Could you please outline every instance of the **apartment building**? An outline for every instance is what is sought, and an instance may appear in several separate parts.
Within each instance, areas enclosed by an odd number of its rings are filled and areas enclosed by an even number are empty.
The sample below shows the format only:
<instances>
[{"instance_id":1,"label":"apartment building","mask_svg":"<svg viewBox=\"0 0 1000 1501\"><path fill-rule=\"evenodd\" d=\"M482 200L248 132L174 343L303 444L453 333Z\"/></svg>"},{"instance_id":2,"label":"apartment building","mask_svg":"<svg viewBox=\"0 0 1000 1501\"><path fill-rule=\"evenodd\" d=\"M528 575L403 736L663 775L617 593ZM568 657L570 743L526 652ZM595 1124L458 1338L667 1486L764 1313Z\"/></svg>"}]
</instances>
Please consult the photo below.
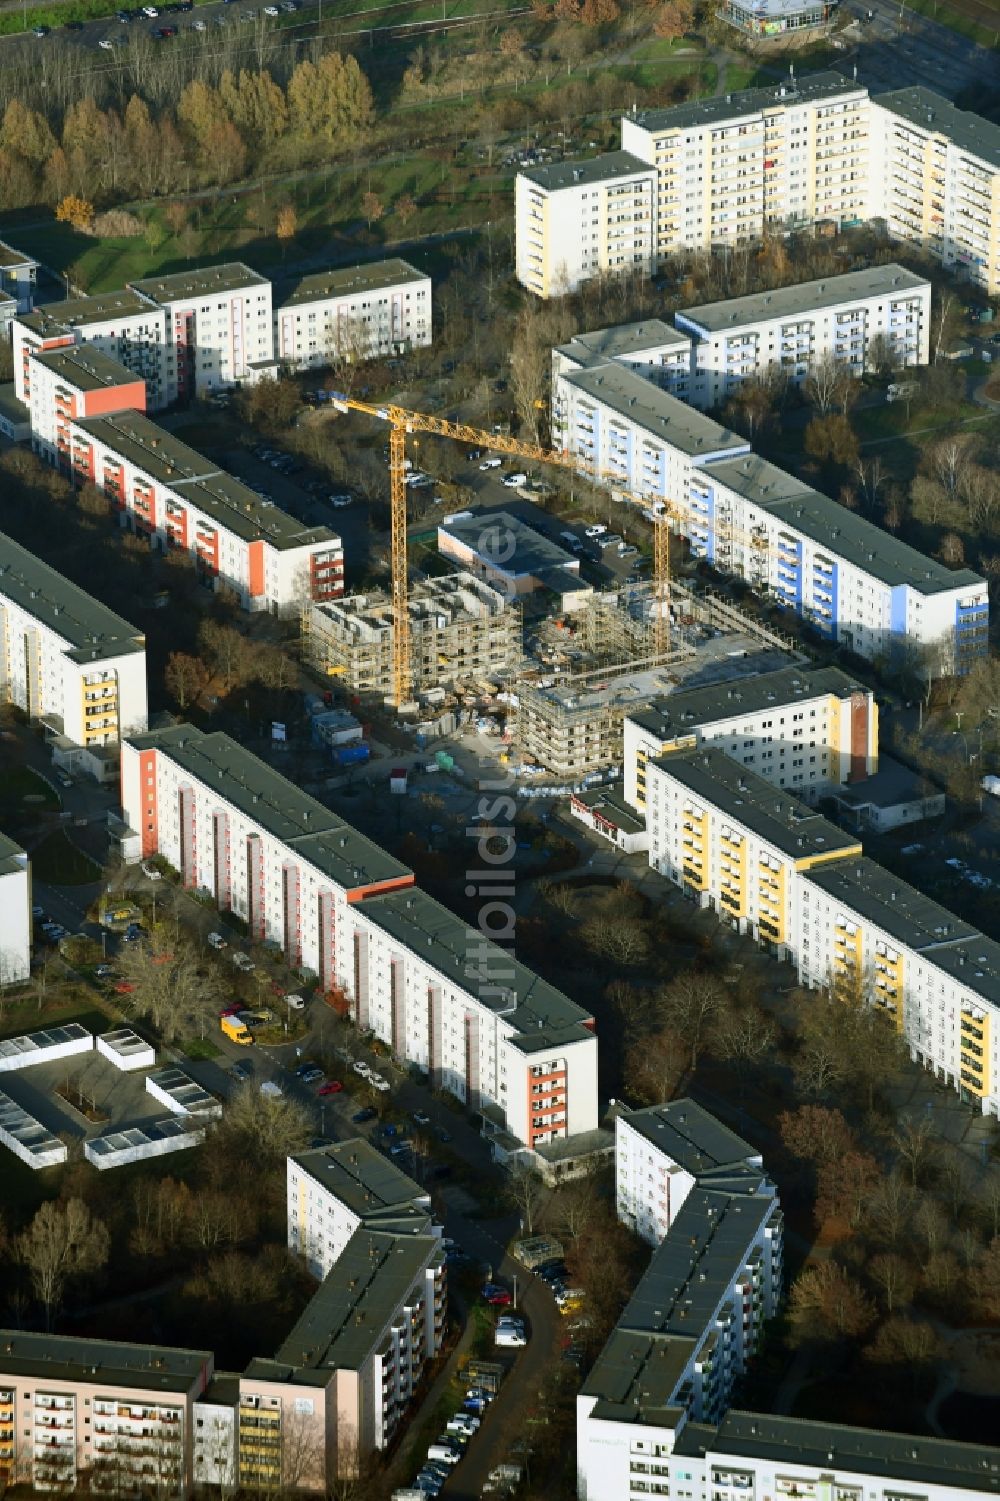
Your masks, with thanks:
<instances>
[{"instance_id":1,"label":"apartment building","mask_svg":"<svg viewBox=\"0 0 1000 1501\"><path fill-rule=\"evenodd\" d=\"M293 968L313 971L321 988L344 996L359 1027L372 1029L399 1058L426 1071L434 1087L447 1089L529 1148L597 1128L596 1040L592 1017L521 964L486 931L473 930L413 886L413 872L228 738L182 726L129 740L122 756L122 801L130 831L127 853L134 859L160 852L180 871L185 886L203 889L247 922L252 939L278 942ZM502 900L483 871L486 923Z\"/></svg>"},{"instance_id":2,"label":"apartment building","mask_svg":"<svg viewBox=\"0 0 1000 1501\"><path fill-rule=\"evenodd\" d=\"M775 370L792 385L802 386L814 366L830 356L859 378L867 369L873 348L901 369L930 363L931 282L894 264L677 311L676 324L692 339L693 353L688 401L702 409L723 405L745 382Z\"/></svg>"},{"instance_id":3,"label":"apartment building","mask_svg":"<svg viewBox=\"0 0 1000 1501\"><path fill-rule=\"evenodd\" d=\"M30 311L33 301L38 262L24 254L5 242L0 241L0 334L9 337L11 321L16 314Z\"/></svg>"},{"instance_id":4,"label":"apartment building","mask_svg":"<svg viewBox=\"0 0 1000 1501\"><path fill-rule=\"evenodd\" d=\"M238 1471L240 1489L252 1492L276 1489L326 1494L338 1480L351 1478L366 1455L385 1448L397 1431L426 1366L440 1351L446 1319L444 1252L436 1235L399 1235L358 1228L273 1358L253 1360L239 1380Z\"/></svg>"},{"instance_id":5,"label":"apartment building","mask_svg":"<svg viewBox=\"0 0 1000 1501\"><path fill-rule=\"evenodd\" d=\"M692 474L705 466L750 453L749 442L643 376L635 367L612 360L575 370L567 369L559 376L553 390L551 421L553 445L576 454L614 490L621 490L647 505L664 501L683 516Z\"/></svg>"},{"instance_id":6,"label":"apartment building","mask_svg":"<svg viewBox=\"0 0 1000 1501\"><path fill-rule=\"evenodd\" d=\"M298 1154L287 1159L287 1222L289 1250L303 1258L314 1277L325 1278L359 1228L391 1234L433 1234L430 1195L361 1136L350 1140Z\"/></svg>"},{"instance_id":7,"label":"apartment building","mask_svg":"<svg viewBox=\"0 0 1000 1501\"><path fill-rule=\"evenodd\" d=\"M552 352L551 390L555 394L561 377L567 372L590 368L614 361L632 370L684 400L689 400L692 347L692 337L659 319L648 319L641 322L616 326L579 334L565 344L554 348Z\"/></svg>"},{"instance_id":8,"label":"apartment building","mask_svg":"<svg viewBox=\"0 0 1000 1501\"><path fill-rule=\"evenodd\" d=\"M656 168L626 149L583 161L556 163L519 172L515 181L516 276L527 288L543 298L570 293L595 276L650 274L655 258Z\"/></svg>"},{"instance_id":9,"label":"apartment building","mask_svg":"<svg viewBox=\"0 0 1000 1501\"><path fill-rule=\"evenodd\" d=\"M168 403L165 382L168 336L166 310L132 288L88 297L73 298L39 307L11 320L15 394L30 410L32 405L31 356L85 344L121 365L146 384L148 409L157 410Z\"/></svg>"},{"instance_id":10,"label":"apartment building","mask_svg":"<svg viewBox=\"0 0 1000 1501\"><path fill-rule=\"evenodd\" d=\"M124 734L142 731L147 723L145 640L138 631L7 536L0 534L0 698L18 706L31 720L42 724L50 735L65 741L67 759L87 763L87 752L116 744Z\"/></svg>"},{"instance_id":11,"label":"apartment building","mask_svg":"<svg viewBox=\"0 0 1000 1501\"><path fill-rule=\"evenodd\" d=\"M94 482L118 507L122 524L161 550L180 548L191 554L207 586L233 589L245 611L297 612L305 599L332 599L343 592L343 551L340 538L326 527L309 527L262 499L253 491L137 411L121 411L113 415L73 419L70 432L73 473L80 482Z\"/></svg>"},{"instance_id":12,"label":"apartment building","mask_svg":"<svg viewBox=\"0 0 1000 1501\"><path fill-rule=\"evenodd\" d=\"M165 323L157 402L150 404L157 407L257 379L274 371L272 294L271 282L240 262L138 280L128 289L161 312Z\"/></svg>"},{"instance_id":13,"label":"apartment building","mask_svg":"<svg viewBox=\"0 0 1000 1501\"><path fill-rule=\"evenodd\" d=\"M871 860L853 859L811 872L802 882L796 932L790 947L802 983L812 988L833 987L864 994L891 1016L914 1058L985 1114L1000 1115L1000 945Z\"/></svg>"},{"instance_id":14,"label":"apartment building","mask_svg":"<svg viewBox=\"0 0 1000 1501\"><path fill-rule=\"evenodd\" d=\"M702 746L696 750L675 752L647 764L647 821L650 865L702 906L714 909L724 921L770 946L781 958L794 951L800 918L802 874L820 865L862 855L861 843L816 813L797 797L779 789L717 748ZM791 758L794 777L804 775L807 762L820 754L818 747Z\"/></svg>"},{"instance_id":15,"label":"apartment building","mask_svg":"<svg viewBox=\"0 0 1000 1501\"><path fill-rule=\"evenodd\" d=\"M799 616L822 635L869 660L894 658L931 677L965 673L988 650L989 600L985 581L969 569L949 569L752 453L748 442L643 376L638 358L627 364L615 359L574 369L562 365L562 351L556 351L560 364L553 386L551 425L554 444L576 454L617 493L645 507L664 506L671 523L689 543L692 555L741 578Z\"/></svg>"},{"instance_id":16,"label":"apartment building","mask_svg":"<svg viewBox=\"0 0 1000 1501\"><path fill-rule=\"evenodd\" d=\"M25 851L0 831L0 990L7 986L27 979L30 975L32 934L31 863Z\"/></svg>"},{"instance_id":17,"label":"apartment building","mask_svg":"<svg viewBox=\"0 0 1000 1501\"><path fill-rule=\"evenodd\" d=\"M680 690L633 709L625 716L623 793L628 804L643 810L646 805L646 769L648 762L673 751L711 745L777 787L789 787L806 800L815 801L826 789L875 775L878 764L878 712L872 691L836 668L789 667L745 677L736 681Z\"/></svg>"},{"instance_id":18,"label":"apartment building","mask_svg":"<svg viewBox=\"0 0 1000 1501\"><path fill-rule=\"evenodd\" d=\"M512 669L522 658L520 611L507 595L467 572L412 583L408 597L411 681L415 692L493 677ZM323 603L307 602L302 614L302 635L305 658L319 673L335 677L354 692L388 695L393 687L393 606L389 594L379 591Z\"/></svg>"},{"instance_id":19,"label":"apartment building","mask_svg":"<svg viewBox=\"0 0 1000 1501\"><path fill-rule=\"evenodd\" d=\"M193 1482L193 1437L195 1404L211 1378L213 1361L211 1352L6 1330L0 1336L0 1474L8 1484L22 1484L34 1490L66 1493L84 1485L113 1494L153 1490L167 1497L189 1496Z\"/></svg>"},{"instance_id":20,"label":"apartment building","mask_svg":"<svg viewBox=\"0 0 1000 1501\"><path fill-rule=\"evenodd\" d=\"M612 1501L638 1493L672 1495L666 1462L686 1424L717 1424L725 1415L735 1383L745 1371L759 1341L764 1321L777 1311L782 1295L783 1219L775 1189L760 1166L759 1154L686 1099L658 1112L623 1113L616 1121L616 1181L626 1223L647 1225L646 1237L656 1245L651 1262L581 1389L577 1402L578 1495L588 1501ZM664 1208L672 1186L676 1197Z\"/></svg>"},{"instance_id":21,"label":"apartment building","mask_svg":"<svg viewBox=\"0 0 1000 1501\"><path fill-rule=\"evenodd\" d=\"M808 622L815 630L869 660L897 658L931 677L965 673L988 649L988 591L985 581L970 569L949 569L755 455L746 455L733 462L721 462L692 474L687 491L687 513L680 521L694 554L741 578Z\"/></svg>"},{"instance_id":22,"label":"apartment building","mask_svg":"<svg viewBox=\"0 0 1000 1501\"><path fill-rule=\"evenodd\" d=\"M97 346L73 345L29 355L32 447L45 460L68 473L71 469L71 431L73 420L98 417L126 410L144 412L146 405L146 383L118 361L105 354Z\"/></svg>"},{"instance_id":23,"label":"apartment building","mask_svg":"<svg viewBox=\"0 0 1000 1501\"><path fill-rule=\"evenodd\" d=\"M405 260L395 258L367 265L327 270L300 278L277 296L274 309L274 356L280 363L298 369L327 366L335 361L365 359L404 353L409 349L429 346L432 339L432 279Z\"/></svg>"},{"instance_id":24,"label":"apartment building","mask_svg":"<svg viewBox=\"0 0 1000 1501\"><path fill-rule=\"evenodd\" d=\"M655 1248L665 1239L687 1198L696 1186L729 1179L747 1169L763 1171L762 1155L694 1101L685 1099L619 1114L615 1123L615 1170L618 1219Z\"/></svg>"},{"instance_id":25,"label":"apartment building","mask_svg":"<svg viewBox=\"0 0 1000 1501\"><path fill-rule=\"evenodd\" d=\"M621 147L657 170L655 259L657 263L676 251L745 244L760 238L763 233L828 220L839 226L863 221L868 209L869 100L866 87L831 71L797 79L792 75L779 84L661 109L634 112L622 118Z\"/></svg>"},{"instance_id":26,"label":"apartment building","mask_svg":"<svg viewBox=\"0 0 1000 1501\"><path fill-rule=\"evenodd\" d=\"M891 234L902 241L921 245L945 266L956 269L992 297L1000 293L1000 125L954 106L950 100L924 87L918 86L878 95L871 103L871 215L884 219Z\"/></svg>"}]
</instances>

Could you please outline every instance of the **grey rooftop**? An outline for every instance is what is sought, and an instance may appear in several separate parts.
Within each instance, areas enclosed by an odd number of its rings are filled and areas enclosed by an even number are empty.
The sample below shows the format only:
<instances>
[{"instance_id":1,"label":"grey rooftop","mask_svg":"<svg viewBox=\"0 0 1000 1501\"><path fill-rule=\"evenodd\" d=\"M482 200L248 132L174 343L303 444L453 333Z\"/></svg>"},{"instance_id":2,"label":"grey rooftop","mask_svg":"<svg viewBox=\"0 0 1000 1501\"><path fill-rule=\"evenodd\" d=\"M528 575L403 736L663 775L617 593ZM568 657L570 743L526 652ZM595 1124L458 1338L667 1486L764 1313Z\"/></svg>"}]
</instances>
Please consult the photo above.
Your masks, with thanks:
<instances>
[{"instance_id":1,"label":"grey rooftop","mask_svg":"<svg viewBox=\"0 0 1000 1501\"><path fill-rule=\"evenodd\" d=\"M769 291L681 309L676 316L685 324L690 324L706 334L720 332L729 328L800 316L814 310L830 309L879 296L892 299L931 285L926 279L897 264L893 263L831 277L803 282Z\"/></svg>"},{"instance_id":2,"label":"grey rooftop","mask_svg":"<svg viewBox=\"0 0 1000 1501\"><path fill-rule=\"evenodd\" d=\"M67 644L71 659L80 664L145 651L145 638L138 630L7 535L0 533L0 595Z\"/></svg>"},{"instance_id":3,"label":"grey rooftop","mask_svg":"<svg viewBox=\"0 0 1000 1501\"><path fill-rule=\"evenodd\" d=\"M566 161L522 169L519 175L548 192L552 192L574 187L613 182L640 174L654 173L655 169L648 163L626 151L620 150L591 158Z\"/></svg>"}]
</instances>

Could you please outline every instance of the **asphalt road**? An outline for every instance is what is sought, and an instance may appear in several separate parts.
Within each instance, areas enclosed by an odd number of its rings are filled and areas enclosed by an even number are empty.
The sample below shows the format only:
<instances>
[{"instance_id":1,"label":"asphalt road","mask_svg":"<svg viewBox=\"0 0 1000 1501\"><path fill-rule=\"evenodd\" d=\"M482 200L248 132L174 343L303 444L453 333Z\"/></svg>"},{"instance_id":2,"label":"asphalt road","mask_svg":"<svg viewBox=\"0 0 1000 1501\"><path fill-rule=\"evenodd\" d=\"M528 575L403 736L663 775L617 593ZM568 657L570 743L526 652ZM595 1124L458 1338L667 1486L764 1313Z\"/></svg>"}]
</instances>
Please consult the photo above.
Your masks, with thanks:
<instances>
[{"instance_id":1,"label":"asphalt road","mask_svg":"<svg viewBox=\"0 0 1000 1501\"><path fill-rule=\"evenodd\" d=\"M860 35L857 47L845 53L843 68L856 62L859 79L875 93L921 84L952 98L971 86L996 83L996 56L954 31L891 0L870 0L869 4L851 5L851 13L859 21ZM873 12L873 21L867 22L868 10ZM849 42L852 33L843 38Z\"/></svg>"}]
</instances>

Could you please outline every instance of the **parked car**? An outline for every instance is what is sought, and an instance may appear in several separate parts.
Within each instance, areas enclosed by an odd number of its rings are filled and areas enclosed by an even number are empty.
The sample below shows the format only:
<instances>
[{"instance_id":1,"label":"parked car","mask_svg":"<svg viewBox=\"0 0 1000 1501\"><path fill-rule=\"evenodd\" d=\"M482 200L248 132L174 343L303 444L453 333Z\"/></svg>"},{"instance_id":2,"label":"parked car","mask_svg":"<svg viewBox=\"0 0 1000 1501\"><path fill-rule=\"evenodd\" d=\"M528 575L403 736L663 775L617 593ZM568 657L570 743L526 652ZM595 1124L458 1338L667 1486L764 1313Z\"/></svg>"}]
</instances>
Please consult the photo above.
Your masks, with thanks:
<instances>
[{"instance_id":1,"label":"parked car","mask_svg":"<svg viewBox=\"0 0 1000 1501\"><path fill-rule=\"evenodd\" d=\"M366 1107L354 1113L352 1117L352 1123L359 1124L363 1124L377 1117L377 1111L372 1107Z\"/></svg>"},{"instance_id":2,"label":"parked car","mask_svg":"<svg viewBox=\"0 0 1000 1501\"><path fill-rule=\"evenodd\" d=\"M602 524L593 524L585 528L585 536L588 538L596 538L605 534L609 529Z\"/></svg>"},{"instance_id":3,"label":"parked car","mask_svg":"<svg viewBox=\"0 0 1000 1501\"><path fill-rule=\"evenodd\" d=\"M215 932L210 932L207 936L206 940L209 946L218 951L225 950L228 946L227 941L222 934Z\"/></svg>"},{"instance_id":4,"label":"parked car","mask_svg":"<svg viewBox=\"0 0 1000 1501\"><path fill-rule=\"evenodd\" d=\"M526 1333L522 1330L504 1330L498 1329L494 1336L494 1345L499 1348L524 1348L528 1342Z\"/></svg>"},{"instance_id":5,"label":"parked car","mask_svg":"<svg viewBox=\"0 0 1000 1501\"><path fill-rule=\"evenodd\" d=\"M318 1089L318 1096L323 1097L327 1097L342 1092L343 1088L343 1084L338 1080L328 1080Z\"/></svg>"},{"instance_id":6,"label":"parked car","mask_svg":"<svg viewBox=\"0 0 1000 1501\"><path fill-rule=\"evenodd\" d=\"M425 1126L430 1124L430 1117L424 1111L414 1111L412 1117L414 1123L420 1126Z\"/></svg>"},{"instance_id":7,"label":"parked car","mask_svg":"<svg viewBox=\"0 0 1000 1501\"><path fill-rule=\"evenodd\" d=\"M319 1078L323 1077L323 1070L316 1064L306 1060L295 1069L295 1076L306 1082L312 1082Z\"/></svg>"},{"instance_id":8,"label":"parked car","mask_svg":"<svg viewBox=\"0 0 1000 1501\"><path fill-rule=\"evenodd\" d=\"M502 483L505 487L512 488L522 488L527 482L528 476L522 472L515 472L503 477Z\"/></svg>"},{"instance_id":9,"label":"parked car","mask_svg":"<svg viewBox=\"0 0 1000 1501\"><path fill-rule=\"evenodd\" d=\"M253 1070L251 1065L247 1061L239 1060L231 1067L230 1072L232 1076L241 1081L245 1081L251 1077Z\"/></svg>"},{"instance_id":10,"label":"parked car","mask_svg":"<svg viewBox=\"0 0 1000 1501\"><path fill-rule=\"evenodd\" d=\"M487 1284L482 1291L482 1297L490 1306L499 1307L505 1307L511 1305L513 1301L512 1294L505 1289Z\"/></svg>"},{"instance_id":11,"label":"parked car","mask_svg":"<svg viewBox=\"0 0 1000 1501\"><path fill-rule=\"evenodd\" d=\"M97 966L94 972L97 979L106 979L112 977L115 972L113 966L106 964L102 964Z\"/></svg>"},{"instance_id":12,"label":"parked car","mask_svg":"<svg viewBox=\"0 0 1000 1501\"><path fill-rule=\"evenodd\" d=\"M498 469L502 466L502 460L499 458L489 458L479 464L480 471L486 471Z\"/></svg>"},{"instance_id":13,"label":"parked car","mask_svg":"<svg viewBox=\"0 0 1000 1501\"><path fill-rule=\"evenodd\" d=\"M255 964L248 955L239 951L235 951L232 956L232 961L235 967L245 973L253 972L256 968Z\"/></svg>"},{"instance_id":14,"label":"parked car","mask_svg":"<svg viewBox=\"0 0 1000 1501\"><path fill-rule=\"evenodd\" d=\"M162 879L162 872L154 865L149 862L143 862L141 865L141 871L146 878L152 881L157 881Z\"/></svg>"}]
</instances>

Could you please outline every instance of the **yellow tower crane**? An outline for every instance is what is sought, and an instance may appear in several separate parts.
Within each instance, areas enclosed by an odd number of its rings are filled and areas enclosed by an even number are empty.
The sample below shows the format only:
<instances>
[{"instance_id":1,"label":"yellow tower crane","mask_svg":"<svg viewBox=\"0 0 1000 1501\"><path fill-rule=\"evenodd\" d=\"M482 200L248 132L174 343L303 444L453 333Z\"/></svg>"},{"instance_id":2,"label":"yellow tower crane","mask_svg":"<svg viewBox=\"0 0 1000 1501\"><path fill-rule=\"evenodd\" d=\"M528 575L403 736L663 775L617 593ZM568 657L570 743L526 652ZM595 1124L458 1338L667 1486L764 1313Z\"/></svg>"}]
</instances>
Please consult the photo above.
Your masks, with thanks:
<instances>
[{"instance_id":1,"label":"yellow tower crane","mask_svg":"<svg viewBox=\"0 0 1000 1501\"><path fill-rule=\"evenodd\" d=\"M581 458L564 450L551 449L391 404L376 405L334 391L329 399L339 412L355 411L376 417L389 425L389 459L391 526L391 567L393 622L393 690L396 709L409 699L411 685L410 636L408 605L408 583L405 442L407 433L427 433L485 447L494 451L570 469L593 481L611 480L623 495L639 504L663 503L661 497L643 497L623 488L614 473L594 469ZM654 520L654 590L655 594L654 641L657 656L664 652L669 629L669 521L667 513ZM676 514L674 507L668 502L669 515Z\"/></svg>"}]
</instances>

